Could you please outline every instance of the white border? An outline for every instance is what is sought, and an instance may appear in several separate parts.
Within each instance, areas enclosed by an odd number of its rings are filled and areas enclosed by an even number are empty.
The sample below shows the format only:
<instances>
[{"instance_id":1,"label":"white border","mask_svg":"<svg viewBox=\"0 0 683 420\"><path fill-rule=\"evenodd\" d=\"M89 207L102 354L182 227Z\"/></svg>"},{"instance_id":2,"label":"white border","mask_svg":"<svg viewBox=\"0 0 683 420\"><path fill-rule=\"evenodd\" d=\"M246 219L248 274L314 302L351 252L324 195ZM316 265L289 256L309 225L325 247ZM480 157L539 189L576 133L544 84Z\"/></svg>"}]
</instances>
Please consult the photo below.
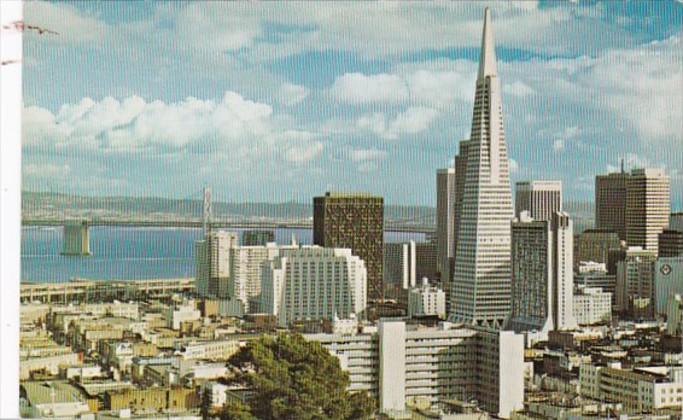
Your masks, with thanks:
<instances>
[{"instance_id":1,"label":"white border","mask_svg":"<svg viewBox=\"0 0 683 420\"><path fill-rule=\"evenodd\" d=\"M0 343L0 412L0 418L19 418L19 295L20 273L21 199L21 143L22 63L18 62L0 66L0 153ZM1 27L23 18L21 0L0 0L0 57L1 61L22 59L22 36L21 32Z\"/></svg>"}]
</instances>

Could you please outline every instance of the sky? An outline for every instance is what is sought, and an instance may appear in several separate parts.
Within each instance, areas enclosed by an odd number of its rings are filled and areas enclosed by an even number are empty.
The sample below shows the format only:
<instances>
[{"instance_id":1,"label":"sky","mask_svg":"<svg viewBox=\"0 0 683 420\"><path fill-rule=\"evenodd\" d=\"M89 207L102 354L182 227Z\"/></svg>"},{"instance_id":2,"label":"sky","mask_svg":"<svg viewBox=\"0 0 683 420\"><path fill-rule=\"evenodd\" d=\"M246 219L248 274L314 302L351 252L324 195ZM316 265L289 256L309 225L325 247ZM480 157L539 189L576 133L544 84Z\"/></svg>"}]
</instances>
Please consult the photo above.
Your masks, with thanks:
<instances>
[{"instance_id":1,"label":"sky","mask_svg":"<svg viewBox=\"0 0 683 420\"><path fill-rule=\"evenodd\" d=\"M237 202L306 202L328 190L370 192L384 196L387 204L436 205L436 169L452 166L458 142L469 137L484 7L491 8L512 180L558 179L563 182L565 200L593 200L595 175L617 170L623 157L626 168L663 167L672 180L672 210L683 210L683 0L654 1L460 2L248 2L25 2L24 21L53 30L59 34L24 33L23 190L76 194L199 198L202 185L210 185L215 200Z\"/></svg>"}]
</instances>

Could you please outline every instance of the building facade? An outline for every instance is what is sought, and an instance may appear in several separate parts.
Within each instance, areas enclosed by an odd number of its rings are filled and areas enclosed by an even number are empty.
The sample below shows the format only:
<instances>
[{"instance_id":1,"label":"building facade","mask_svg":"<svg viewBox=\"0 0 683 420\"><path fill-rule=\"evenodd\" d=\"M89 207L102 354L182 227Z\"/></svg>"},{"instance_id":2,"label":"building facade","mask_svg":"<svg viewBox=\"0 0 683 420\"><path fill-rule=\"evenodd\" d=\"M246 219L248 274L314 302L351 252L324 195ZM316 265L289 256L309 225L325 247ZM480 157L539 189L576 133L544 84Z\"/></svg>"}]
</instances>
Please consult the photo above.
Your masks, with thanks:
<instances>
[{"instance_id":1,"label":"building facade","mask_svg":"<svg viewBox=\"0 0 683 420\"><path fill-rule=\"evenodd\" d=\"M625 312L635 318L652 318L654 315L654 264L657 258L657 252L654 250L645 250L639 247L629 247L625 252L625 258L617 263L616 304L617 311Z\"/></svg>"},{"instance_id":2,"label":"building facade","mask_svg":"<svg viewBox=\"0 0 683 420\"><path fill-rule=\"evenodd\" d=\"M454 262L454 255L453 251L455 240L454 236L455 210L454 204L455 192L455 168L437 169L436 183L437 187L436 223L437 245L436 243L437 260L437 265L436 270L442 280L442 283L450 280L452 267Z\"/></svg>"},{"instance_id":3,"label":"building facade","mask_svg":"<svg viewBox=\"0 0 683 420\"><path fill-rule=\"evenodd\" d=\"M242 239L241 246L265 246L269 243L275 242L275 232L272 230L245 230L242 234Z\"/></svg>"},{"instance_id":4,"label":"building facade","mask_svg":"<svg viewBox=\"0 0 683 420\"><path fill-rule=\"evenodd\" d=\"M438 288L430 286L425 279L421 287L417 287L410 290L408 297L408 317L423 316L437 316L442 319L446 317L445 295L444 291Z\"/></svg>"},{"instance_id":5,"label":"building facade","mask_svg":"<svg viewBox=\"0 0 683 420\"><path fill-rule=\"evenodd\" d=\"M195 264L197 293L201 296L226 297L228 293L228 285L230 268L229 261L229 250L238 245L238 238L236 233L224 231L209 231L204 239L195 242Z\"/></svg>"},{"instance_id":6,"label":"building facade","mask_svg":"<svg viewBox=\"0 0 683 420\"><path fill-rule=\"evenodd\" d=\"M551 220L553 214L562 210L562 186L561 181L535 180L531 181L516 182L515 199L515 217L519 218L522 211L527 211L534 220Z\"/></svg>"},{"instance_id":7,"label":"building facade","mask_svg":"<svg viewBox=\"0 0 683 420\"><path fill-rule=\"evenodd\" d=\"M662 169L647 168L649 169L634 169L631 173L627 183L626 220L626 239L629 246L639 246L644 249L658 251L658 235L668 226L670 214L670 180Z\"/></svg>"},{"instance_id":8,"label":"building facade","mask_svg":"<svg viewBox=\"0 0 683 420\"><path fill-rule=\"evenodd\" d=\"M544 335L551 331L576 327L573 317L573 242L572 222L568 215L562 212L554 213L550 221L536 221L523 211L520 218L512 222L512 309L508 327L518 332L536 331Z\"/></svg>"},{"instance_id":9,"label":"building facade","mask_svg":"<svg viewBox=\"0 0 683 420\"><path fill-rule=\"evenodd\" d=\"M335 316L346 319L353 315L363 315L367 305L367 272L364 261L357 256L353 255L351 249L323 248L313 246L292 250L283 250L270 264L264 272L261 305L262 312L277 316L279 326L286 327L297 321L333 320Z\"/></svg>"},{"instance_id":10,"label":"building facade","mask_svg":"<svg viewBox=\"0 0 683 420\"><path fill-rule=\"evenodd\" d=\"M333 193L328 192L323 196L314 198L313 243L322 247L335 248L347 248L365 262L367 273L367 297L369 301L381 300L383 296L383 252L384 248L383 231L384 209L383 198L366 194L355 194Z\"/></svg>"},{"instance_id":11,"label":"building facade","mask_svg":"<svg viewBox=\"0 0 683 420\"><path fill-rule=\"evenodd\" d=\"M583 287L577 287L573 297L573 312L575 321L579 325L609 324L611 320L612 306L612 293L604 292L601 288Z\"/></svg>"},{"instance_id":12,"label":"building facade","mask_svg":"<svg viewBox=\"0 0 683 420\"><path fill-rule=\"evenodd\" d=\"M676 257L672 257L658 258L654 265L653 273L654 275L655 303L656 315L665 315L668 302L672 296L678 294L683 295L683 255Z\"/></svg>"},{"instance_id":13,"label":"building facade","mask_svg":"<svg viewBox=\"0 0 683 420\"><path fill-rule=\"evenodd\" d=\"M659 257L674 257L683 255L683 231L669 229L665 229L658 235L658 253Z\"/></svg>"},{"instance_id":14,"label":"building facade","mask_svg":"<svg viewBox=\"0 0 683 420\"><path fill-rule=\"evenodd\" d=\"M602 229L589 229L576 236L575 244L575 269L581 262L588 262L607 263L610 250L621 248L621 242L618 233Z\"/></svg>"},{"instance_id":15,"label":"building facade","mask_svg":"<svg viewBox=\"0 0 683 420\"><path fill-rule=\"evenodd\" d=\"M499 331L478 327L456 328L454 324L446 323L431 328L408 325L401 319L382 319L376 329L351 335L319 334L305 336L309 340L319 341L339 359L342 369L349 373L350 383L349 390L366 390L379 401L381 413L390 414L405 412L407 406L420 401L436 407L448 400L477 400L480 407L503 418L509 418L511 412L522 407L524 388L524 341L522 336L509 331Z\"/></svg>"},{"instance_id":16,"label":"building facade","mask_svg":"<svg viewBox=\"0 0 683 420\"><path fill-rule=\"evenodd\" d=\"M622 167L620 172L597 176L595 182L595 224L597 229L616 233L620 239L626 240L626 216L627 182L630 175L624 171L622 160Z\"/></svg>"},{"instance_id":17,"label":"building facade","mask_svg":"<svg viewBox=\"0 0 683 420\"><path fill-rule=\"evenodd\" d=\"M500 83L498 79L490 13L487 8L485 14L470 141L467 146L466 173L465 177L455 259L454 278L451 289L450 317L455 320L476 324L502 326L510 311L510 222L513 216L507 149L504 134Z\"/></svg>"}]
</instances>

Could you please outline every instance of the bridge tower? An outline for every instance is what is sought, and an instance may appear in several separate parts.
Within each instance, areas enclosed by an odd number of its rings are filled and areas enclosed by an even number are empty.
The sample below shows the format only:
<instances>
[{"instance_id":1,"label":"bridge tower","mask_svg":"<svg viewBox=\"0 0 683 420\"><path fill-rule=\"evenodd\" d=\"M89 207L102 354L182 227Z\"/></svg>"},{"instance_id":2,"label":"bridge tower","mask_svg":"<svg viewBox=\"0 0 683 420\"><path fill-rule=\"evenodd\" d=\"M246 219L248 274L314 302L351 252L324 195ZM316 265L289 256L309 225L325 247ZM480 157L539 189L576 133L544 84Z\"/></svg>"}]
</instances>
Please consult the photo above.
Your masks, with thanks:
<instances>
[{"instance_id":1,"label":"bridge tower","mask_svg":"<svg viewBox=\"0 0 683 420\"><path fill-rule=\"evenodd\" d=\"M63 248L62 255L81 256L91 255L89 243L89 222L86 220L72 220L65 222L63 236Z\"/></svg>"},{"instance_id":2,"label":"bridge tower","mask_svg":"<svg viewBox=\"0 0 683 420\"><path fill-rule=\"evenodd\" d=\"M212 208L211 193L211 189L206 185L203 190L203 213L202 217L203 225L202 223L203 231L203 235L205 238L211 227Z\"/></svg>"}]
</instances>

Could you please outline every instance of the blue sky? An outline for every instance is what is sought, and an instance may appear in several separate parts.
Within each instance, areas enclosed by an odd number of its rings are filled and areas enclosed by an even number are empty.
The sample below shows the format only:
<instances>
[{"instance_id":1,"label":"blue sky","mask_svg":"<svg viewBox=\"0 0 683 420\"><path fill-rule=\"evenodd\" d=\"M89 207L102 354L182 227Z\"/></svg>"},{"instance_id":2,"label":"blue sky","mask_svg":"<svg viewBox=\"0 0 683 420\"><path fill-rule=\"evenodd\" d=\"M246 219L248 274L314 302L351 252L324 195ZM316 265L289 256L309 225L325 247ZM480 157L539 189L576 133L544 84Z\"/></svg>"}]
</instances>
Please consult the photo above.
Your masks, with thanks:
<instances>
[{"instance_id":1,"label":"blue sky","mask_svg":"<svg viewBox=\"0 0 683 420\"><path fill-rule=\"evenodd\" d=\"M435 205L435 169L451 165L459 141L469 135L484 6L491 7L503 98L504 120L513 179L561 179L568 200L589 200L593 198L594 176L615 169L623 157L627 167L663 166L672 178L673 209L681 210L683 192L683 3L677 0L649 2L433 2L247 3L201 2L26 2L24 21L56 30L60 35L27 34L24 38L24 108L23 189L97 195L146 195L183 198L196 195L204 183L212 185L215 199L229 201L307 202L326 190L367 191L383 195L387 203Z\"/></svg>"}]
</instances>

